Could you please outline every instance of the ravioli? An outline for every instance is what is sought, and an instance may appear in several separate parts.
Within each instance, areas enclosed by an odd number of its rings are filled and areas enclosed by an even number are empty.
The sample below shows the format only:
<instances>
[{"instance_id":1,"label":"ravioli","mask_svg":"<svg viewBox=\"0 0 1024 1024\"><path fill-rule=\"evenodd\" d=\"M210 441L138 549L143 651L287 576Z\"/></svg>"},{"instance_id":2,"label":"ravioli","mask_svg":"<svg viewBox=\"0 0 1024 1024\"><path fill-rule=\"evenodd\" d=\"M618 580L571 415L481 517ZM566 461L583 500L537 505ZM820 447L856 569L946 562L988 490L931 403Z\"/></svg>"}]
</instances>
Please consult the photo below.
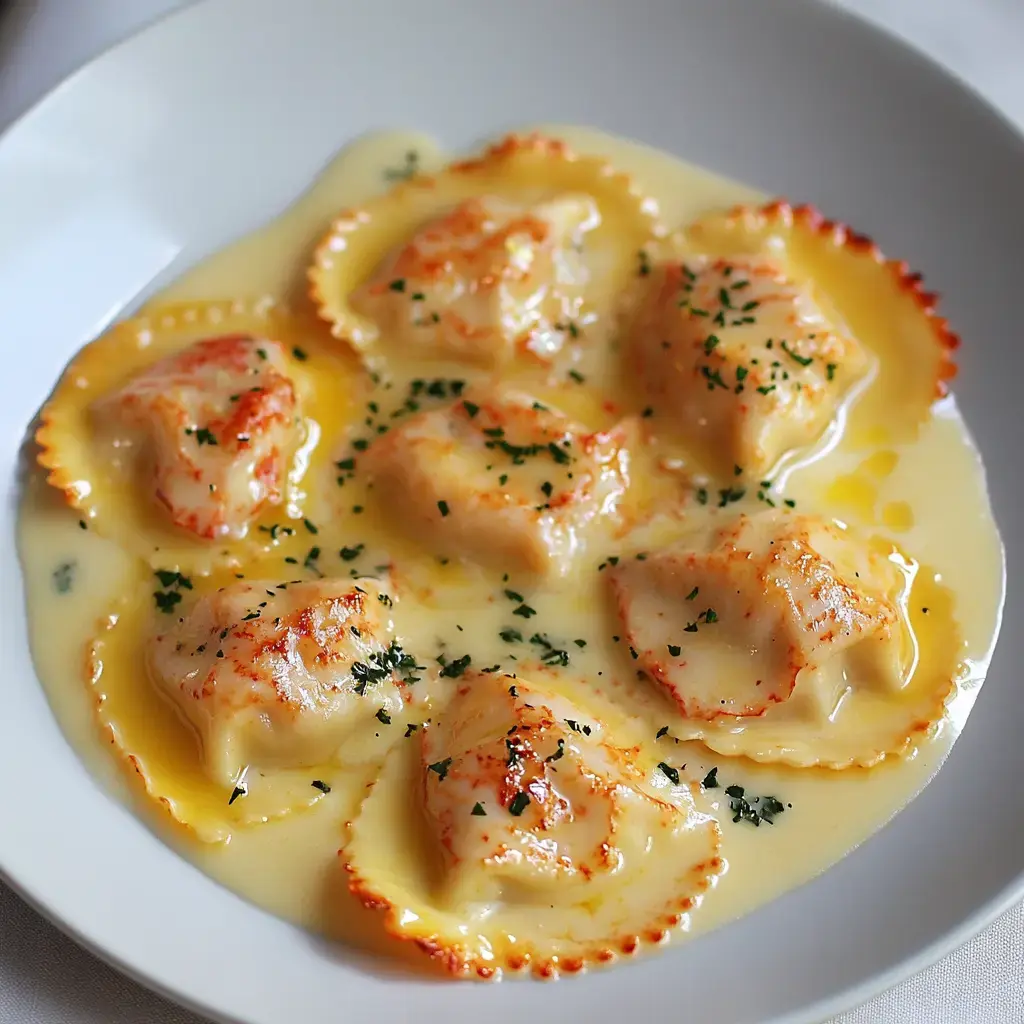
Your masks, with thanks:
<instances>
[{"instance_id":1,"label":"ravioli","mask_svg":"<svg viewBox=\"0 0 1024 1024\"><path fill-rule=\"evenodd\" d=\"M865 539L819 517L770 510L750 515L741 514L722 525L692 533L640 560L626 558L608 572L609 587L633 663L674 702L682 719L671 728L673 737L700 739L715 751L795 764L870 764L904 748L912 737L940 717L953 681L947 676L930 677L919 661L919 648L906 608L917 567L887 542Z\"/></svg>"},{"instance_id":2,"label":"ravioli","mask_svg":"<svg viewBox=\"0 0 1024 1024\"><path fill-rule=\"evenodd\" d=\"M543 978L633 954L645 943L661 944L687 925L688 917L724 866L719 854L720 831L713 817L699 809L704 799L699 785L674 769L649 771L640 764L637 749L622 746L603 722L557 694L543 692L512 676L477 674L465 681L447 709L424 731L419 757L406 757L410 786L395 754L352 826L350 841L342 852L352 889L367 905L385 912L388 931L412 942L454 974L487 978L528 968ZM400 857L384 849L382 830L399 815L416 815L419 807L425 855Z\"/></svg>"},{"instance_id":3,"label":"ravioli","mask_svg":"<svg viewBox=\"0 0 1024 1024\"><path fill-rule=\"evenodd\" d=\"M731 259L700 256L663 262L648 268L636 318L628 332L628 356L658 427L664 426L687 442L720 477L732 477L736 468L758 478L770 474L785 454L814 445L829 426L841 427L840 415L849 392L868 375L872 364L862 346L824 316L808 284L798 285L771 258L741 255Z\"/></svg>"},{"instance_id":4,"label":"ravioli","mask_svg":"<svg viewBox=\"0 0 1024 1024\"><path fill-rule=\"evenodd\" d=\"M655 207L603 161L574 155L560 142L538 136L511 137L487 150L479 159L457 163L435 176L416 175L379 198L340 214L318 249L309 273L313 299L333 333L369 357L383 350L400 357L453 360L484 368L500 368L519 356L544 363L587 330L587 325L612 313L609 299L626 281L636 249L653 232L659 232ZM624 251L609 241L628 241Z\"/></svg>"},{"instance_id":5,"label":"ravioli","mask_svg":"<svg viewBox=\"0 0 1024 1024\"><path fill-rule=\"evenodd\" d=\"M143 592L112 616L89 650L98 714L114 746L136 772L148 795L203 841L227 840L233 828L264 822L315 803L327 791L314 785L322 767L339 762L349 767L383 756L380 725L400 719L422 668L395 636L391 610L395 602L385 585L369 578L304 581L239 580L198 593L193 580L178 573L159 571L155 622L142 610L153 598ZM128 630L139 632L137 646L112 643Z\"/></svg>"},{"instance_id":6,"label":"ravioli","mask_svg":"<svg viewBox=\"0 0 1024 1024\"><path fill-rule=\"evenodd\" d=\"M583 549L598 522L614 521L617 502L628 485L629 458L624 430L590 433L563 414L526 394L511 390L482 388L443 408L416 414L375 442L364 459L379 506L413 536L441 555L450 555L512 571L564 576Z\"/></svg>"},{"instance_id":7,"label":"ravioli","mask_svg":"<svg viewBox=\"0 0 1024 1024\"><path fill-rule=\"evenodd\" d=\"M316 513L302 485L322 432L359 391L351 370L335 352L319 349L308 322L269 302L246 303L237 301L171 307L122 322L85 348L71 363L42 411L36 436L39 462L48 472L48 479L90 526L149 557L160 551L159 563L204 570L217 563L237 563L245 549L269 546L258 525L269 516L300 520ZM321 373L335 382L330 393L314 384Z\"/></svg>"},{"instance_id":8,"label":"ravioli","mask_svg":"<svg viewBox=\"0 0 1024 1024\"><path fill-rule=\"evenodd\" d=\"M200 341L150 367L117 392L98 401L93 410L102 432L113 435L111 447L118 451L151 448L154 496L166 509L173 523L205 539L244 536L253 518L266 506L281 504L287 454L297 445L300 429L295 388L288 376L285 352L277 342L243 335L231 335Z\"/></svg>"},{"instance_id":9,"label":"ravioli","mask_svg":"<svg viewBox=\"0 0 1024 1024\"><path fill-rule=\"evenodd\" d=\"M587 272L580 254L585 234L599 222L596 205L588 197L562 196L542 205L522 206L488 196L466 200L440 219L430 222L351 297L352 306L408 352L493 366L501 365L521 347L541 357L557 352L567 334L567 325L578 318Z\"/></svg>"},{"instance_id":10,"label":"ravioli","mask_svg":"<svg viewBox=\"0 0 1024 1024\"><path fill-rule=\"evenodd\" d=\"M404 703L404 679L417 665L394 638L390 610L394 600L374 580L324 579L310 582L238 581L204 596L171 628L153 636L152 668L155 678L201 736L207 773L224 784L234 785L245 767L274 768L316 764L330 759L353 727L368 724L379 711L397 715Z\"/></svg>"},{"instance_id":11,"label":"ravioli","mask_svg":"<svg viewBox=\"0 0 1024 1024\"><path fill-rule=\"evenodd\" d=\"M813 207L777 200L760 207L744 206L703 216L682 231L684 249L729 260L757 254L778 263L789 277L803 287L813 282L814 296L824 315L831 323L844 325L850 336L879 359L877 378L851 415L859 432L877 431L883 422L889 442L912 439L936 398L945 395L957 369L953 357L960 340L937 311L938 297L925 289L921 274L912 272L905 261L887 259L873 241L839 222L829 220Z\"/></svg>"}]
</instances>

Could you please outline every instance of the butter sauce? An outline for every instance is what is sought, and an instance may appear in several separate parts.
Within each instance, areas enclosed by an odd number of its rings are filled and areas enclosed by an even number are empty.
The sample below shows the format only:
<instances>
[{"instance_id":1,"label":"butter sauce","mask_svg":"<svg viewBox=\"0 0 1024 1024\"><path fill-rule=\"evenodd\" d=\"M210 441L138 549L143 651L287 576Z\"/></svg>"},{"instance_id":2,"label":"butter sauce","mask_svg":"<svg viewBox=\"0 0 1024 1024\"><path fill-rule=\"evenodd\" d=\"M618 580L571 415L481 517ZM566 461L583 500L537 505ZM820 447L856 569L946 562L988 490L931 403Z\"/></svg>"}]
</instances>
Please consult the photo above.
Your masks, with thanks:
<instances>
[{"instance_id":1,"label":"butter sauce","mask_svg":"<svg viewBox=\"0 0 1024 1024\"><path fill-rule=\"evenodd\" d=\"M877 403L854 408L848 432L824 458L790 468L785 493L803 510L816 510L889 537L918 561L931 589L946 602L915 617L921 647L940 647L954 622L957 647L947 659L958 690L937 730L902 757L890 757L871 769L790 768L716 754L699 743L654 738L662 724L656 700L636 707L649 734L652 757L686 764L698 779L717 766L721 788L707 792L721 819L724 872L688 924L693 933L719 926L820 873L878 829L922 789L943 761L966 718L985 674L999 622L1003 592L1003 555L986 496L983 469L951 396L939 401L914 437L888 430ZM55 713L88 768L178 850L211 876L265 909L327 936L423 967L422 956L385 936L379 918L350 897L336 855L375 769L327 767L308 773L331 788L315 806L263 825L235 829L223 844L201 843L131 783L97 724L97 695L163 724L153 743L177 744L188 755L183 725L167 707L153 717L142 710L160 696L140 682L125 657L143 657L141 636L104 666L86 658L104 610L130 621L152 606L145 570L115 542L102 538L36 476L24 492L19 535L36 666ZM308 257L337 209L389 188L387 169L403 167L407 153L416 152L421 171L440 168L445 158L432 141L420 135L388 133L353 143L284 215L194 267L148 304L150 310L173 303L270 295L300 306L305 302ZM401 608L405 644L423 662L441 651L470 656L475 667L506 660L512 649L499 632L519 623L494 576L406 551L371 510L355 512L366 497L358 481L349 481L318 518L325 551L359 543L366 550L358 565L372 565L374 552L408 554L419 604ZM660 153L585 129L547 129L581 152L604 156L658 201L665 224L679 225L712 208L762 200L760 194ZM586 648L572 647L567 678L582 677L599 693L617 690L611 679L622 655L611 641L595 567L603 552L595 549L568 579L528 594L541 629L553 637L586 639ZM771 826L733 821L724 787L731 784L774 796L786 806ZM593 426L607 426L594 402L559 391L549 399ZM530 678L559 686L559 672L537 670ZM458 377L457 366L432 368L433 377ZM331 571L348 572L335 557Z\"/></svg>"}]
</instances>

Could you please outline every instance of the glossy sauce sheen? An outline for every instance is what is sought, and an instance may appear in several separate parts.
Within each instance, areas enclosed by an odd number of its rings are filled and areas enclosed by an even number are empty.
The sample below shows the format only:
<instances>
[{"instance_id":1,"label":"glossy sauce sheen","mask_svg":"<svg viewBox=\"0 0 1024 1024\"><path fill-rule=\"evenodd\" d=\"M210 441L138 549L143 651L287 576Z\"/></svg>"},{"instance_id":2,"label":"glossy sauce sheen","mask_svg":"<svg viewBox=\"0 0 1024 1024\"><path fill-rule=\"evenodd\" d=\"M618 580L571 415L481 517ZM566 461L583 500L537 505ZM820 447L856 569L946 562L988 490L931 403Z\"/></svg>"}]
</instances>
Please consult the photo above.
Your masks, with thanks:
<instances>
[{"instance_id":1,"label":"glossy sauce sheen","mask_svg":"<svg viewBox=\"0 0 1024 1024\"><path fill-rule=\"evenodd\" d=\"M984 678L997 627L1003 588L1002 552L987 501L982 468L951 397L939 401L914 437L887 422L882 399L869 386L838 445L822 458L787 472L784 492L802 510L813 510L888 536L920 563L920 592L933 595L929 613L913 615L920 648L936 653L959 688L939 728L904 757L889 757L873 768L794 768L716 754L697 741L654 740L667 712L647 695L634 708L652 760L683 764L699 779L716 766L722 785L741 784L751 793L773 795L786 806L772 826L733 822L724 789L707 790L721 816L723 872L689 924L693 933L720 925L819 873L879 828L924 786L950 749ZM138 670L152 607L150 572L118 545L80 526L79 516L37 477L25 493L20 539L37 669L64 729L89 766L165 838L203 870L261 906L320 932L420 964L420 958L383 934L379 919L350 896L337 861L346 822L352 819L393 733L417 718L411 711L364 738L365 765L304 770L303 776L328 783L331 793L303 790L308 807L266 824L243 827L223 811L224 795L202 780L194 735ZM313 541L325 552L321 567L345 576L351 564L338 561L337 550L364 545L352 564L366 571L378 561L405 559L416 596L402 605L403 644L423 663L443 650L451 658L469 654L475 667L508 662L511 647L498 637L503 628L533 626L565 642L572 658L567 669L531 672L531 678L561 690L582 679L597 697L637 686L611 638L593 550L566 579L526 591L538 614L532 623L515 619L500 574L446 563L398 538L373 508L357 478L322 502L261 519L289 523L296 533L244 560L239 572L289 579L297 570L280 562L284 554L300 562ZM148 306L269 295L301 305L310 251L337 210L385 189L384 169L401 165L408 150L418 151L421 169L439 168L445 162L429 138L389 133L358 142L342 153L305 196L278 220L216 254L175 282ZM664 223L679 225L708 210L762 199L752 190L636 145L575 128L553 130L579 152L605 156L658 201ZM130 742L156 752L168 778L193 793L190 814L227 842L204 843L176 825L126 777L97 726L97 686L105 697L99 714L125 726ZM584 363L591 389L533 388L538 396L599 430L611 424L594 393L614 394L615 379ZM329 356L343 395L320 419L325 432L360 422L370 394L352 360ZM397 370L392 404L399 404L412 377L463 377L457 365L434 364ZM99 661L86 656L93 638L105 636L96 619L108 607L119 618ZM642 456L636 466L638 504L657 496L657 485L645 482ZM316 537L303 533L302 513L316 522ZM314 347L308 364L315 375L321 352ZM385 818L381 834L402 826ZM393 846L409 845L399 831ZM525 589L515 577L506 586Z\"/></svg>"}]
</instances>

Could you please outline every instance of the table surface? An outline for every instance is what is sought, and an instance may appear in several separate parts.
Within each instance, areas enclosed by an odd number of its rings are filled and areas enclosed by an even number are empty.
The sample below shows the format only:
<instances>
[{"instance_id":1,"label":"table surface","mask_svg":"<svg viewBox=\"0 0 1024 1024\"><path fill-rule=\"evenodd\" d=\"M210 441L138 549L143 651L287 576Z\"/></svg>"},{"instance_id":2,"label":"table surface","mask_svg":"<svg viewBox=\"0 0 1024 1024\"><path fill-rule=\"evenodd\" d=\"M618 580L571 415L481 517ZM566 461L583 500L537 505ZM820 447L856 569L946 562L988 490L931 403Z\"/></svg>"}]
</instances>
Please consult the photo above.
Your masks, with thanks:
<instances>
[{"instance_id":1,"label":"table surface","mask_svg":"<svg viewBox=\"0 0 1024 1024\"><path fill-rule=\"evenodd\" d=\"M73 943L0 882L0 1024L204 1024L198 1016L178 1008L122 976ZM0 130L73 70L115 42L189 0L9 0L0 2ZM1024 1021L1024 904L1013 909L970 943L941 962L854 1011L834 1019L830 1024L1019 1024ZM1024 64L1019 55L1024 43L1024 2L1009 0L840 0L842 5L888 28L947 65L1024 129Z\"/></svg>"}]
</instances>

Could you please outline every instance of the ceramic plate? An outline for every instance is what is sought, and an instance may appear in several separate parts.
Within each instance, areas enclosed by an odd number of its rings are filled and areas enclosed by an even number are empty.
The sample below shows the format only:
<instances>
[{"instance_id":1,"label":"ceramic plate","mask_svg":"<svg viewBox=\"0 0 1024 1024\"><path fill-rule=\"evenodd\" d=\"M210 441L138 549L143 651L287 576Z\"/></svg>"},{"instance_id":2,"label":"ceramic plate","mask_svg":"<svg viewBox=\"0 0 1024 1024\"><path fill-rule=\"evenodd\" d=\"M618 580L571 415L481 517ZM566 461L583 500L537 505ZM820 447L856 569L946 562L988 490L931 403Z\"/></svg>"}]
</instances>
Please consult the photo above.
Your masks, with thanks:
<instances>
[{"instance_id":1,"label":"ceramic plate","mask_svg":"<svg viewBox=\"0 0 1024 1024\"><path fill-rule=\"evenodd\" d=\"M209 0L149 30L78 73L11 130L0 144L0 284L8 364L0 378L4 501L0 561L4 710L0 720L0 870L19 890L81 941L154 987L211 1014L261 1024L377 1018L421 1024L538 1019L622 1020L642 1006L650 1016L697 1021L812 1021L862 1000L955 947L1024 893L1024 788L1017 782L1024 710L1016 685L1024 650L1016 577L1024 547L1024 489L1019 442L1024 350L1020 343L1020 247L1024 232L1024 144L999 117L944 73L901 45L830 8L798 0L664 0L486 3L402 0L376 4L313 0ZM284 208L346 140L380 126L426 129L457 150L519 123L583 123L642 140L764 189L809 201L866 232L925 272L965 344L956 393L989 467L992 498L1009 551L1009 619L982 698L946 766L922 796L874 838L823 876L727 928L640 963L569 982L462 985L401 979L249 906L175 855L90 777L65 741L35 678L29 653L14 532L21 443L27 426L67 358L99 329L188 265Z\"/></svg>"}]
</instances>

